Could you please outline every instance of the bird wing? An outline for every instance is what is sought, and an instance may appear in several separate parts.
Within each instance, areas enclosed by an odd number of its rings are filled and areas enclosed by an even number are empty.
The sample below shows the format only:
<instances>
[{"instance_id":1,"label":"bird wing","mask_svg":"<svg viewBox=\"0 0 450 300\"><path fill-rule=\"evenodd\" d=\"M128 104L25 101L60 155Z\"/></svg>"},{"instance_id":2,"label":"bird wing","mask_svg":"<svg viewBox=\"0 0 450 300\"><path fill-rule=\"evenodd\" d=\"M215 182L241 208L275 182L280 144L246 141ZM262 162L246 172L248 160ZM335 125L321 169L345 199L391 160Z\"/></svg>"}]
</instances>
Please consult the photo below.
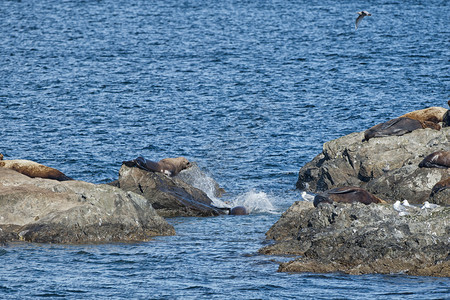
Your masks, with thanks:
<instances>
[{"instance_id":1,"label":"bird wing","mask_svg":"<svg viewBox=\"0 0 450 300\"><path fill-rule=\"evenodd\" d=\"M364 17L364 15L359 15L357 19L356 20L355 29L357 29L359 24Z\"/></svg>"}]
</instances>

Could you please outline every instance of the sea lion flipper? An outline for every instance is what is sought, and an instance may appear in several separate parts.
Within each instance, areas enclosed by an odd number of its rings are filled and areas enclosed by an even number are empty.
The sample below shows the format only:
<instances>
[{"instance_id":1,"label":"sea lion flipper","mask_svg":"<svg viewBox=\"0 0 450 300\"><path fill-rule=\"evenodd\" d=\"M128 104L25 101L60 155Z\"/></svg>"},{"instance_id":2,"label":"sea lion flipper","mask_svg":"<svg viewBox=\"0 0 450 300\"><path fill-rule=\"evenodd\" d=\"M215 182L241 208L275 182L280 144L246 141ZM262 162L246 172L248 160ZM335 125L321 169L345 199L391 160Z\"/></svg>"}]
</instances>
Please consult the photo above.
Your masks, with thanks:
<instances>
[{"instance_id":1,"label":"sea lion flipper","mask_svg":"<svg viewBox=\"0 0 450 300\"><path fill-rule=\"evenodd\" d=\"M146 159L143 157L138 157L136 160L138 167L149 172L161 172L161 167L159 163Z\"/></svg>"}]
</instances>

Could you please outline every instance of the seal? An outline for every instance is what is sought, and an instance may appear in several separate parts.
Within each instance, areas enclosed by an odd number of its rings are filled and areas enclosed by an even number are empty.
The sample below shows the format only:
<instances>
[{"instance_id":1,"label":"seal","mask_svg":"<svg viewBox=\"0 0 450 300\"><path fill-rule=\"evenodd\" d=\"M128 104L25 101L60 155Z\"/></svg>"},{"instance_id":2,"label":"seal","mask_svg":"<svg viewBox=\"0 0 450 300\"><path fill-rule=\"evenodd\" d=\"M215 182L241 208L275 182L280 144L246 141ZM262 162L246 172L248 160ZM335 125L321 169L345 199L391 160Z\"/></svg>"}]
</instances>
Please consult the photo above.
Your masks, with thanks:
<instances>
[{"instance_id":1,"label":"seal","mask_svg":"<svg viewBox=\"0 0 450 300\"><path fill-rule=\"evenodd\" d=\"M386 203L385 201L373 195L365 190L361 188L355 187L343 187L331 189L324 192L315 196L313 204L315 208L321 203L331 203L335 202L342 203L348 203L359 202L368 205L372 203L376 203L377 204L382 203Z\"/></svg>"},{"instance_id":2,"label":"seal","mask_svg":"<svg viewBox=\"0 0 450 300\"><path fill-rule=\"evenodd\" d=\"M400 136L418 129L424 128L421 122L417 120L405 117L399 117L401 118L396 118L388 121L384 123L378 124L368 129L364 133L364 140L368 141L369 139L377 137L396 136Z\"/></svg>"},{"instance_id":3,"label":"seal","mask_svg":"<svg viewBox=\"0 0 450 300\"><path fill-rule=\"evenodd\" d=\"M29 177L33 178L38 177L38 178L51 179L61 181L74 180L67 176L59 170L43 165L33 161L27 160L0 160L0 167L11 169Z\"/></svg>"},{"instance_id":4,"label":"seal","mask_svg":"<svg viewBox=\"0 0 450 300\"><path fill-rule=\"evenodd\" d=\"M248 215L249 213L247 209L243 206L238 206L231 208L229 212L230 215Z\"/></svg>"},{"instance_id":5,"label":"seal","mask_svg":"<svg viewBox=\"0 0 450 300\"><path fill-rule=\"evenodd\" d=\"M403 115L399 117L402 118L408 118L420 121L420 122L424 122L426 121L436 123L443 122L444 115L447 113L448 109L446 109L442 107L430 107L425 109L413 111Z\"/></svg>"},{"instance_id":6,"label":"seal","mask_svg":"<svg viewBox=\"0 0 450 300\"><path fill-rule=\"evenodd\" d=\"M442 169L450 168L450 151L446 151L442 150L443 151L437 151L432 153L427 156L419 163L419 167L424 168L444 168Z\"/></svg>"},{"instance_id":7,"label":"seal","mask_svg":"<svg viewBox=\"0 0 450 300\"><path fill-rule=\"evenodd\" d=\"M435 196L433 195L445 189L450 189L450 176L449 178L442 180L436 183L433 187L431 191L430 197L431 197Z\"/></svg>"},{"instance_id":8,"label":"seal","mask_svg":"<svg viewBox=\"0 0 450 300\"><path fill-rule=\"evenodd\" d=\"M167 158L163 159L158 162L153 161L145 159L145 158L141 156L131 161L125 161L122 163L129 167L137 167L146 171L151 172L160 172L172 177L176 175L181 171L190 167L191 163L187 159L183 157L171 158Z\"/></svg>"}]
</instances>

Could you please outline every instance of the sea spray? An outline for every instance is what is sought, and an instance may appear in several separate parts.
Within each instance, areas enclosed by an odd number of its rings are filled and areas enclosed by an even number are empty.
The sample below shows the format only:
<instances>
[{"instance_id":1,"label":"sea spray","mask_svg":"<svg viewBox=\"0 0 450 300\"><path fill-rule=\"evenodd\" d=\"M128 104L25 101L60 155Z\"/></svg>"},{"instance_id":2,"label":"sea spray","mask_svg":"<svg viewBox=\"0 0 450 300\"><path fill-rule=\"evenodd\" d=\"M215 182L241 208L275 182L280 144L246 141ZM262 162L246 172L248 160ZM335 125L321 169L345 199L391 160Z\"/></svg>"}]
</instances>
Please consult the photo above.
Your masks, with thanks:
<instances>
[{"instance_id":1,"label":"sea spray","mask_svg":"<svg viewBox=\"0 0 450 300\"><path fill-rule=\"evenodd\" d=\"M242 206L246 207L249 213L278 213L272 203L272 199L264 192L260 191L251 190L243 194L237 196L232 202L232 206Z\"/></svg>"},{"instance_id":2,"label":"sea spray","mask_svg":"<svg viewBox=\"0 0 450 300\"><path fill-rule=\"evenodd\" d=\"M233 198L228 197L227 201L224 201L218 198L225 192L212 177L204 172L198 167L197 163L193 162L191 168L184 170L177 175L178 178L206 193L208 197L212 200L214 206L225 208L229 208L237 206L245 206L250 213L276 213L276 210L272 203L273 199L264 192L260 191L251 190L242 194L240 194Z\"/></svg>"},{"instance_id":3,"label":"sea spray","mask_svg":"<svg viewBox=\"0 0 450 300\"><path fill-rule=\"evenodd\" d=\"M184 170L177 175L177 179L178 178L207 194L207 195L212 201L214 206L221 207L229 207L226 202L219 199L225 192L212 177L207 174L201 170L198 166L196 162L192 162L192 166L188 169Z\"/></svg>"}]
</instances>

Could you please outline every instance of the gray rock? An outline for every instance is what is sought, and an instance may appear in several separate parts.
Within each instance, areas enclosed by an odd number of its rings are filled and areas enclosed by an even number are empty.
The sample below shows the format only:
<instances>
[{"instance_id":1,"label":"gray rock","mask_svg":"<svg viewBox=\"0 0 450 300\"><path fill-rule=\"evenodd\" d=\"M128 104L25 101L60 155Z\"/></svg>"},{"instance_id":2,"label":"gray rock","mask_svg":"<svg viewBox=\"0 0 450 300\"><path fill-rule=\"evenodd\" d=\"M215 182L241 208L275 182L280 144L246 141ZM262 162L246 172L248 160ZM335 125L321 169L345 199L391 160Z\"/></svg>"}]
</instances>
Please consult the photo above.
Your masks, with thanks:
<instances>
[{"instance_id":1,"label":"gray rock","mask_svg":"<svg viewBox=\"0 0 450 300\"><path fill-rule=\"evenodd\" d=\"M401 201L405 199L414 204L420 204L426 201L439 204L445 204L436 198L430 198L431 191L434 185L441 180L449 176L449 170L436 168L420 168L416 165L407 165L405 166L387 173L377 178L372 180L367 184L366 189L370 192L377 195L381 198L385 199L389 199L393 201Z\"/></svg>"},{"instance_id":2,"label":"gray rock","mask_svg":"<svg viewBox=\"0 0 450 300\"><path fill-rule=\"evenodd\" d=\"M448 189L444 189L430 196L430 201L428 202L440 205L450 205L450 188L446 188Z\"/></svg>"},{"instance_id":3,"label":"gray rock","mask_svg":"<svg viewBox=\"0 0 450 300\"><path fill-rule=\"evenodd\" d=\"M18 240L33 242L60 243L93 243L137 241L145 241L156 235L171 235L175 234L173 227L160 217L146 199L134 193L129 192L107 185L97 185L80 181L69 181L59 182L54 180L38 178L31 178L9 169L0 168L0 241L4 242Z\"/></svg>"},{"instance_id":4,"label":"gray rock","mask_svg":"<svg viewBox=\"0 0 450 300\"><path fill-rule=\"evenodd\" d=\"M190 216L204 217L209 216L216 216L223 213L212 205L212 200L202 191L188 184L184 181L176 177L168 177L161 173L150 172L142 170L138 168L122 165L119 174L119 179L112 184L126 191L130 191L143 196L149 201L156 210L160 216L167 217Z\"/></svg>"},{"instance_id":5,"label":"gray rock","mask_svg":"<svg viewBox=\"0 0 450 300\"><path fill-rule=\"evenodd\" d=\"M300 169L298 180L296 185L298 189L304 190L315 193L337 187L354 186L365 188L376 196L388 201L393 201L406 199L413 203L422 203L428 200L433 184L449 175L449 169L442 169L438 171L429 168L419 169L418 165L423 158L434 151L450 149L450 127L446 127L439 131L431 129L420 129L401 136L391 136L371 139L363 142L364 132L353 133L324 144L323 151L310 162Z\"/></svg>"},{"instance_id":6,"label":"gray rock","mask_svg":"<svg viewBox=\"0 0 450 300\"><path fill-rule=\"evenodd\" d=\"M360 203L346 204L321 204L316 208L312 208L310 203L296 202L284 213L280 219L266 234L267 238L274 239L275 243L259 250L262 254L293 255L301 255L297 259L280 265L279 271L290 272L342 272L352 274L381 273L387 274L396 273L424 276L450 276L449 246L450 242L450 207L441 207L430 209L410 208L408 215L402 216L390 205L365 205Z\"/></svg>"}]
</instances>

